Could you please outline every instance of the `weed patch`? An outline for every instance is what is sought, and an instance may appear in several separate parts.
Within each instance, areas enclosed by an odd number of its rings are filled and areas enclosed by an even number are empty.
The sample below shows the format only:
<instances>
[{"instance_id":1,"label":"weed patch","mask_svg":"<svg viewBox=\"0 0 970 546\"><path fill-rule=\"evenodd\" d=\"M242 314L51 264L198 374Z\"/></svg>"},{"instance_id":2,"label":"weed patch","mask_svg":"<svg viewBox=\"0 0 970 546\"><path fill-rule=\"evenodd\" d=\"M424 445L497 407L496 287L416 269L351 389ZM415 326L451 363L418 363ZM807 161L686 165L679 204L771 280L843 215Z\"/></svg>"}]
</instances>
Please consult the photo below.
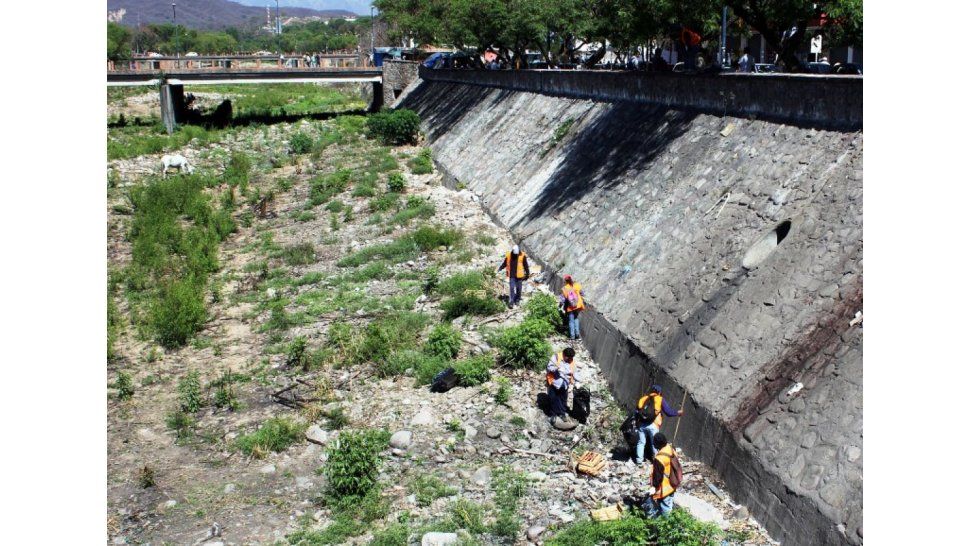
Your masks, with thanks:
<instances>
[{"instance_id":1,"label":"weed patch","mask_svg":"<svg viewBox=\"0 0 970 546\"><path fill-rule=\"evenodd\" d=\"M508 366L537 370L541 368L552 352L552 348L546 338L553 332L547 322L533 319L507 329L497 336L496 342L502 362Z\"/></svg>"},{"instance_id":2,"label":"weed patch","mask_svg":"<svg viewBox=\"0 0 970 546\"><path fill-rule=\"evenodd\" d=\"M258 458L265 457L269 451L280 452L303 438L304 426L287 418L271 418L263 423L258 430L253 433L240 436L236 441L236 447L245 454Z\"/></svg>"},{"instance_id":3,"label":"weed patch","mask_svg":"<svg viewBox=\"0 0 970 546\"><path fill-rule=\"evenodd\" d=\"M368 137L379 139L382 143L395 145L408 144L416 142L420 127L420 118L414 111L406 109L398 109L396 110L387 110L369 115L366 122L366 130Z\"/></svg>"}]
</instances>

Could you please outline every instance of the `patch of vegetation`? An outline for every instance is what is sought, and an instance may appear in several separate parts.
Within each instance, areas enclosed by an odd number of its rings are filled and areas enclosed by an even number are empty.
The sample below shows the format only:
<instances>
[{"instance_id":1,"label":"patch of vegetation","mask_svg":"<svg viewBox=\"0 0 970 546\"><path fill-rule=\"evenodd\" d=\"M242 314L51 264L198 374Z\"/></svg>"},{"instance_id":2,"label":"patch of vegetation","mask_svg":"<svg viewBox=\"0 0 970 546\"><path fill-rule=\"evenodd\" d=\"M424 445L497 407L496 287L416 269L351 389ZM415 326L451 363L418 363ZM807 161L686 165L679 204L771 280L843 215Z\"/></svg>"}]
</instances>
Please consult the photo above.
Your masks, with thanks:
<instances>
[{"instance_id":1,"label":"patch of vegetation","mask_svg":"<svg viewBox=\"0 0 970 546\"><path fill-rule=\"evenodd\" d=\"M386 110L369 115L366 122L366 130L368 138L375 138L386 144L396 145L411 144L416 143L420 128L420 118L414 111L406 109L398 109L396 110Z\"/></svg>"},{"instance_id":2,"label":"patch of vegetation","mask_svg":"<svg viewBox=\"0 0 970 546\"><path fill-rule=\"evenodd\" d=\"M719 544L723 533L713 524L698 521L682 508L675 508L668 517L648 519L638 514L628 514L616 520L601 522L586 520L574 523L551 538L546 544L552 546L583 546L591 544L623 545L630 544L655 544L659 546L714 546Z\"/></svg>"},{"instance_id":3,"label":"patch of vegetation","mask_svg":"<svg viewBox=\"0 0 970 546\"><path fill-rule=\"evenodd\" d=\"M410 196L405 204L405 208L397 212L389 219L389 223L393 225L406 225L412 220L416 218L428 219L434 216L436 210L434 205L427 200L416 196Z\"/></svg>"},{"instance_id":4,"label":"patch of vegetation","mask_svg":"<svg viewBox=\"0 0 970 546\"><path fill-rule=\"evenodd\" d=\"M510 383L508 379L504 377L499 377L497 381L498 383L498 388L494 396L494 399L497 404L503 405L507 405L511 396L511 392Z\"/></svg>"},{"instance_id":5,"label":"patch of vegetation","mask_svg":"<svg viewBox=\"0 0 970 546\"><path fill-rule=\"evenodd\" d=\"M325 210L336 213L342 212L345 206L342 201L338 199L334 199L325 206Z\"/></svg>"},{"instance_id":6,"label":"patch of vegetation","mask_svg":"<svg viewBox=\"0 0 970 546\"><path fill-rule=\"evenodd\" d=\"M444 228L436 226L422 226L413 232L412 237L415 244L422 250L426 252L442 247L452 247L456 246L463 241L464 237L459 230L451 228Z\"/></svg>"},{"instance_id":7,"label":"patch of vegetation","mask_svg":"<svg viewBox=\"0 0 970 546\"><path fill-rule=\"evenodd\" d=\"M308 211L302 211L296 216L296 220L300 222L306 222L311 221L316 219L316 215L312 212Z\"/></svg>"},{"instance_id":8,"label":"patch of vegetation","mask_svg":"<svg viewBox=\"0 0 970 546\"><path fill-rule=\"evenodd\" d=\"M354 189L352 193L352 197L365 197L369 198L377 195L377 187L378 177L376 173L370 172L365 172L363 175L358 177L355 182Z\"/></svg>"},{"instance_id":9,"label":"patch of vegetation","mask_svg":"<svg viewBox=\"0 0 970 546\"><path fill-rule=\"evenodd\" d=\"M533 319L524 321L520 324L506 329L497 336L496 342L502 362L507 366L537 370L541 369L552 352L552 347L546 339L553 331L547 322Z\"/></svg>"},{"instance_id":10,"label":"patch of vegetation","mask_svg":"<svg viewBox=\"0 0 970 546\"><path fill-rule=\"evenodd\" d=\"M377 372L379 377L390 377L402 375L408 370L412 370L415 374L423 379L424 375L430 373L432 377L446 365L446 361L440 357L430 355L423 352L411 349L396 351L383 361L377 364Z\"/></svg>"},{"instance_id":11,"label":"patch of vegetation","mask_svg":"<svg viewBox=\"0 0 970 546\"><path fill-rule=\"evenodd\" d=\"M568 133L571 128L575 122L575 119L569 118L563 122L558 126L554 132L552 140L552 144L555 145L559 143Z\"/></svg>"},{"instance_id":12,"label":"patch of vegetation","mask_svg":"<svg viewBox=\"0 0 970 546\"><path fill-rule=\"evenodd\" d=\"M381 459L381 453L387 446L390 436L386 430L368 429L341 432L338 439L327 450L328 457L322 472L326 476L328 486L325 494L328 504L340 504L366 497L376 487Z\"/></svg>"},{"instance_id":13,"label":"patch of vegetation","mask_svg":"<svg viewBox=\"0 0 970 546\"><path fill-rule=\"evenodd\" d=\"M338 267L356 267L381 258L391 263L401 263L415 258L420 254L420 250L410 236L406 235L390 242L368 246L342 258L337 263Z\"/></svg>"},{"instance_id":14,"label":"patch of vegetation","mask_svg":"<svg viewBox=\"0 0 970 546\"><path fill-rule=\"evenodd\" d=\"M420 506L428 506L435 500L439 498L452 496L457 494L457 489L449 486L433 474L421 474L414 481L411 488L416 497L417 501Z\"/></svg>"},{"instance_id":15,"label":"patch of vegetation","mask_svg":"<svg viewBox=\"0 0 970 546\"><path fill-rule=\"evenodd\" d=\"M558 301L553 295L542 292L538 292L531 297L526 303L524 307L526 312L526 320L535 320L547 323L553 331L560 330L563 320L558 307Z\"/></svg>"},{"instance_id":16,"label":"patch of vegetation","mask_svg":"<svg viewBox=\"0 0 970 546\"><path fill-rule=\"evenodd\" d=\"M406 186L404 175L399 172L392 172L388 177L388 192L400 194L405 192Z\"/></svg>"},{"instance_id":17,"label":"patch of vegetation","mask_svg":"<svg viewBox=\"0 0 970 546\"><path fill-rule=\"evenodd\" d=\"M482 271L473 270L459 273L450 276L440 281L436 289L438 293L448 296L455 296L460 295L469 290L482 290L486 288L487 284L486 278Z\"/></svg>"},{"instance_id":18,"label":"patch of vegetation","mask_svg":"<svg viewBox=\"0 0 970 546\"><path fill-rule=\"evenodd\" d=\"M490 371L491 367L494 362L494 358L489 354L484 354L456 361L453 366L456 374L459 378L459 384L466 387L471 386L476 386L486 382L490 379Z\"/></svg>"},{"instance_id":19,"label":"patch of vegetation","mask_svg":"<svg viewBox=\"0 0 970 546\"><path fill-rule=\"evenodd\" d=\"M318 175L311 179L309 183L310 188L309 197L311 206L317 206L330 201L336 196L345 191L349 186L353 173L348 169L340 169L332 173L325 175Z\"/></svg>"},{"instance_id":20,"label":"patch of vegetation","mask_svg":"<svg viewBox=\"0 0 970 546\"><path fill-rule=\"evenodd\" d=\"M374 212L382 212L397 209L400 204L400 195L397 193L387 193L371 200L369 204L370 210Z\"/></svg>"},{"instance_id":21,"label":"patch of vegetation","mask_svg":"<svg viewBox=\"0 0 970 546\"><path fill-rule=\"evenodd\" d=\"M166 426L176 433L176 439L180 441L191 437L192 433L192 429L194 422L191 415L180 409L175 409L167 414L166 419Z\"/></svg>"},{"instance_id":22,"label":"patch of vegetation","mask_svg":"<svg viewBox=\"0 0 970 546\"><path fill-rule=\"evenodd\" d=\"M134 383L131 375L123 371L118 371L117 374L116 379L113 385L117 392L117 398L120 400L128 400L133 397L135 390Z\"/></svg>"},{"instance_id":23,"label":"patch of vegetation","mask_svg":"<svg viewBox=\"0 0 970 546\"><path fill-rule=\"evenodd\" d=\"M385 361L395 350L411 348L416 345L419 333L427 323L429 317L423 313L405 312L394 312L379 318L368 324L356 352L357 362L372 362L379 363Z\"/></svg>"},{"instance_id":24,"label":"patch of vegetation","mask_svg":"<svg viewBox=\"0 0 970 546\"><path fill-rule=\"evenodd\" d=\"M385 280L393 277L393 273L385 262L373 262L362 267L347 275L346 278L354 282L365 282L371 280Z\"/></svg>"},{"instance_id":25,"label":"patch of vegetation","mask_svg":"<svg viewBox=\"0 0 970 546\"><path fill-rule=\"evenodd\" d=\"M465 529L470 533L475 535L484 533L488 530L484 523L484 510L481 505L466 499L458 499L450 506L449 513L451 521L455 528L460 529Z\"/></svg>"},{"instance_id":26,"label":"patch of vegetation","mask_svg":"<svg viewBox=\"0 0 970 546\"><path fill-rule=\"evenodd\" d=\"M487 316L493 315L501 312L505 309L505 305L501 301L496 298L490 297L480 297L480 295L472 293L465 293L446 299L440 304L446 320L451 320L458 317L466 315Z\"/></svg>"},{"instance_id":27,"label":"patch of vegetation","mask_svg":"<svg viewBox=\"0 0 970 546\"><path fill-rule=\"evenodd\" d=\"M304 154L310 152L313 144L313 140L309 135L301 131L295 133L290 137L289 144L290 152L293 154Z\"/></svg>"},{"instance_id":28,"label":"patch of vegetation","mask_svg":"<svg viewBox=\"0 0 970 546\"><path fill-rule=\"evenodd\" d=\"M112 128L108 130L107 155L109 160L124 159L145 155L154 154L171 151L181 148L194 141L199 148L220 141L235 130L231 129L206 129L200 126L188 125L181 125L173 134L168 135L161 123L151 126L131 126Z\"/></svg>"},{"instance_id":29,"label":"patch of vegetation","mask_svg":"<svg viewBox=\"0 0 970 546\"><path fill-rule=\"evenodd\" d=\"M258 458L264 458L270 451L280 452L300 440L303 436L305 426L301 424L286 418L271 418L263 423L258 430L250 434L242 435L236 439L236 447L245 454Z\"/></svg>"},{"instance_id":30,"label":"patch of vegetation","mask_svg":"<svg viewBox=\"0 0 970 546\"><path fill-rule=\"evenodd\" d=\"M504 465L494 473L491 484L494 495L495 503L499 511L498 515L490 530L493 535L504 538L509 541L513 541L517 538L522 525L522 521L517 514L520 499L526 495L529 487L527 478L523 473L517 472Z\"/></svg>"},{"instance_id":31,"label":"patch of vegetation","mask_svg":"<svg viewBox=\"0 0 970 546\"><path fill-rule=\"evenodd\" d=\"M497 242L496 238L492 236L483 233L475 234L474 242L482 246L490 247L494 246Z\"/></svg>"},{"instance_id":32,"label":"patch of vegetation","mask_svg":"<svg viewBox=\"0 0 970 546\"><path fill-rule=\"evenodd\" d=\"M307 339L303 336L298 336L291 341L286 350L286 366L293 368L298 368L308 372L310 365L310 354L307 348Z\"/></svg>"},{"instance_id":33,"label":"patch of vegetation","mask_svg":"<svg viewBox=\"0 0 970 546\"><path fill-rule=\"evenodd\" d=\"M423 148L420 153L408 162L408 166L410 167L412 173L418 175L433 173L433 165L431 149L429 148Z\"/></svg>"},{"instance_id":34,"label":"patch of vegetation","mask_svg":"<svg viewBox=\"0 0 970 546\"><path fill-rule=\"evenodd\" d=\"M151 468L145 464L139 471L138 475L138 479L139 485L143 488L148 488L156 485L156 480L155 471Z\"/></svg>"},{"instance_id":35,"label":"patch of vegetation","mask_svg":"<svg viewBox=\"0 0 970 546\"><path fill-rule=\"evenodd\" d=\"M450 360L456 357L460 351L462 338L461 332L455 329L449 324L439 324L432 329L427 340L424 345L423 351L430 355L439 357Z\"/></svg>"},{"instance_id":36,"label":"patch of vegetation","mask_svg":"<svg viewBox=\"0 0 970 546\"><path fill-rule=\"evenodd\" d=\"M233 152L233 153L224 171L223 178L228 185L232 188L238 187L243 193L247 190L252 168L252 163L248 155L242 152Z\"/></svg>"},{"instance_id":37,"label":"patch of vegetation","mask_svg":"<svg viewBox=\"0 0 970 546\"><path fill-rule=\"evenodd\" d=\"M233 388L233 383L241 379L238 374L233 374L227 369L221 377L209 386L215 389L215 393L213 396L213 406L220 408L226 408L233 412L241 407Z\"/></svg>"},{"instance_id":38,"label":"patch of vegetation","mask_svg":"<svg viewBox=\"0 0 970 546\"><path fill-rule=\"evenodd\" d=\"M316 257L315 250L312 243L306 242L285 247L279 251L273 253L272 257L277 258L281 258L287 265L291 266L308 265L316 262Z\"/></svg>"},{"instance_id":39,"label":"patch of vegetation","mask_svg":"<svg viewBox=\"0 0 970 546\"><path fill-rule=\"evenodd\" d=\"M418 386L431 384L435 376L443 370L449 367L450 362L442 358L428 355L424 355L424 357L415 363L414 372L416 383Z\"/></svg>"},{"instance_id":40,"label":"patch of vegetation","mask_svg":"<svg viewBox=\"0 0 970 546\"><path fill-rule=\"evenodd\" d=\"M380 531L376 532L369 546L409 546L410 528L407 523L395 523Z\"/></svg>"},{"instance_id":41,"label":"patch of vegetation","mask_svg":"<svg viewBox=\"0 0 970 546\"><path fill-rule=\"evenodd\" d=\"M205 405L205 400L203 395L198 371L191 371L181 378L177 387L179 409L183 412L191 414L195 413Z\"/></svg>"}]
</instances>

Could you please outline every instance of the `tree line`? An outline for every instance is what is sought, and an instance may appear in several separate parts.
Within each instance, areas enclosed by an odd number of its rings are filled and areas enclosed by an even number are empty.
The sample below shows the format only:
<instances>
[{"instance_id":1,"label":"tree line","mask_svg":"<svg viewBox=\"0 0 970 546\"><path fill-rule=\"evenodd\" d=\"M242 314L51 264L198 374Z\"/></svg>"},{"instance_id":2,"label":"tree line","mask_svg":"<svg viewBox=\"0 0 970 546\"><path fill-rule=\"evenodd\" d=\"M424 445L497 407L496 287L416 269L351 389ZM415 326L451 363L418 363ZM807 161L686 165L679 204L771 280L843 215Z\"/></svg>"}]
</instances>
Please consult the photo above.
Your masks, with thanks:
<instances>
[{"instance_id":1,"label":"tree line","mask_svg":"<svg viewBox=\"0 0 970 546\"><path fill-rule=\"evenodd\" d=\"M700 36L702 46L709 54L718 48L722 11L725 4L729 9L729 34L736 36L750 35L754 31L760 33L785 66L795 71L800 65L795 54L810 38L807 29L815 22L821 23L821 32L828 46L862 45L862 0L811 1L807 0L418 0L375 0L374 4L389 23L392 37L424 44L445 44L460 48L472 48L480 52L490 48L513 66L523 66L527 51L540 52L548 64L581 63L591 66L600 61L607 51L607 43L615 51L624 52L653 44L677 44L685 29ZM581 56L580 51L585 45L594 48L591 55Z\"/></svg>"},{"instance_id":2,"label":"tree line","mask_svg":"<svg viewBox=\"0 0 970 546\"><path fill-rule=\"evenodd\" d=\"M311 21L286 25L280 35L258 28L243 28L231 27L221 30L196 30L168 23L142 25L134 29L112 22L107 23L107 57L115 61L128 59L138 53L155 52L167 55L184 54L191 51L202 55L260 51L309 52L321 52L356 49L361 33L369 35L370 27L369 16L352 21L334 19L327 21Z\"/></svg>"}]
</instances>

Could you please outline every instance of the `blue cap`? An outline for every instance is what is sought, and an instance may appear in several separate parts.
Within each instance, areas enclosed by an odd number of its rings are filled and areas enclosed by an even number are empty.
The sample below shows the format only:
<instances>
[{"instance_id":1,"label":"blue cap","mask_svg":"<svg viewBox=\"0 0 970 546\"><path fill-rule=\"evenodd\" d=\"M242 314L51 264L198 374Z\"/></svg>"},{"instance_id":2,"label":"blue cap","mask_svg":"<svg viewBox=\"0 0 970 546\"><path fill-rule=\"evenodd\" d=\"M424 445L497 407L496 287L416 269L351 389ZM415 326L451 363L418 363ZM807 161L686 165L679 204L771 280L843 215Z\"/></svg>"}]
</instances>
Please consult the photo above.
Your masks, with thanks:
<instances>
[{"instance_id":1,"label":"blue cap","mask_svg":"<svg viewBox=\"0 0 970 546\"><path fill-rule=\"evenodd\" d=\"M654 392L658 393L662 393L662 389L660 385L656 385L656 384L651 386L651 391Z\"/></svg>"}]
</instances>

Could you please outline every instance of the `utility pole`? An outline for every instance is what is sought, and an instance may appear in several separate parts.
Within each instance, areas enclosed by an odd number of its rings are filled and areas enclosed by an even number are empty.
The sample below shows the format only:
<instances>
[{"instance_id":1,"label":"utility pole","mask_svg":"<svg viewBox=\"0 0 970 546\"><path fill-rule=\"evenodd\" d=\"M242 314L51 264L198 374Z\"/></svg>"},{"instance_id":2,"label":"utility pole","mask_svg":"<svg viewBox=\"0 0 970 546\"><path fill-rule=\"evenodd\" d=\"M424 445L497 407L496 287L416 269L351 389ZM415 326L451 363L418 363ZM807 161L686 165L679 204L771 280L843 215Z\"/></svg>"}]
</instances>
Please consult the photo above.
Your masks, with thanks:
<instances>
[{"instance_id":1,"label":"utility pole","mask_svg":"<svg viewBox=\"0 0 970 546\"><path fill-rule=\"evenodd\" d=\"M180 51L178 30L176 10L176 3L174 2L172 3L173 13L173 22L175 26L175 35L177 64L177 68L180 68Z\"/></svg>"},{"instance_id":2,"label":"utility pole","mask_svg":"<svg viewBox=\"0 0 970 546\"><path fill-rule=\"evenodd\" d=\"M374 61L375 41L374 11L374 7L372 4L370 8L371 14L371 21L370 19L371 27L371 45L370 52L371 62Z\"/></svg>"},{"instance_id":3,"label":"utility pole","mask_svg":"<svg viewBox=\"0 0 970 546\"><path fill-rule=\"evenodd\" d=\"M728 7L724 5L722 13L721 38L719 57L719 61L720 67L724 67L726 63L726 45L727 23Z\"/></svg>"},{"instance_id":4,"label":"utility pole","mask_svg":"<svg viewBox=\"0 0 970 546\"><path fill-rule=\"evenodd\" d=\"M281 40L281 25L279 4L279 0L276 0L276 28L277 40L278 52L282 55Z\"/></svg>"}]
</instances>

